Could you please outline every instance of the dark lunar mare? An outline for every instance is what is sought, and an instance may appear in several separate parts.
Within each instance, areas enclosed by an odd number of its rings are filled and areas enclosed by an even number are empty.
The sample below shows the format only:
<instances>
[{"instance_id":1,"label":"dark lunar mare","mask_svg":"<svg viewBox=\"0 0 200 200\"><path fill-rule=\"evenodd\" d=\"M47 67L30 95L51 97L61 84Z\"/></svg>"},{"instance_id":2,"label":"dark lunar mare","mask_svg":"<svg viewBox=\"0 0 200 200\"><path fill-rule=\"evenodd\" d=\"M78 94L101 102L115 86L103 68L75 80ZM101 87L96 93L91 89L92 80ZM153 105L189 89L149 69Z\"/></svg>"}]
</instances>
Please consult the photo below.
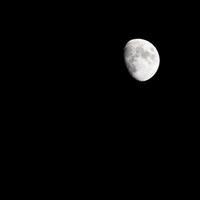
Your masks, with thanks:
<instances>
[{"instance_id":1,"label":"dark lunar mare","mask_svg":"<svg viewBox=\"0 0 200 200\"><path fill-rule=\"evenodd\" d=\"M132 51L130 47L128 46L126 47L125 48L125 58L130 58L128 57L132 56Z\"/></svg>"},{"instance_id":2,"label":"dark lunar mare","mask_svg":"<svg viewBox=\"0 0 200 200\"><path fill-rule=\"evenodd\" d=\"M125 57L128 68L130 71L130 72L135 73L137 70L135 65L134 62L135 61L138 56L139 58L139 54L137 54L133 55L132 49L128 46L127 48L126 46L125 53Z\"/></svg>"},{"instance_id":3,"label":"dark lunar mare","mask_svg":"<svg viewBox=\"0 0 200 200\"><path fill-rule=\"evenodd\" d=\"M151 55L149 51L146 51L142 48L144 47L137 47L136 50L136 54L139 54L140 55L145 59Z\"/></svg>"},{"instance_id":4,"label":"dark lunar mare","mask_svg":"<svg viewBox=\"0 0 200 200\"><path fill-rule=\"evenodd\" d=\"M134 73L138 70L137 69L134 63L135 59L133 55L131 58L131 60L130 58L127 62L126 60L128 68L130 71L130 72Z\"/></svg>"}]
</instances>

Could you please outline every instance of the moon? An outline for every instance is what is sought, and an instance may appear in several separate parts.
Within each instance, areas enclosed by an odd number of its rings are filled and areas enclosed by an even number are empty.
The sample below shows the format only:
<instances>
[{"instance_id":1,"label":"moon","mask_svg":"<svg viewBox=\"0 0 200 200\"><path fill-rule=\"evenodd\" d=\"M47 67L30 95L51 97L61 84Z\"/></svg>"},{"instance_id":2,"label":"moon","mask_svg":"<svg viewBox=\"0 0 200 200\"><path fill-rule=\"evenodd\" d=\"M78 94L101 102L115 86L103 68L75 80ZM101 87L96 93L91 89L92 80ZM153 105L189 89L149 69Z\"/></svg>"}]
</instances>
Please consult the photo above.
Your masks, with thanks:
<instances>
[{"instance_id":1,"label":"moon","mask_svg":"<svg viewBox=\"0 0 200 200\"><path fill-rule=\"evenodd\" d=\"M153 77L156 73L159 67L160 63L160 57L157 50L153 44L146 40L142 39L135 39L128 41L124 49L124 56L126 65L129 71L134 78L139 81L146 81Z\"/></svg>"}]
</instances>

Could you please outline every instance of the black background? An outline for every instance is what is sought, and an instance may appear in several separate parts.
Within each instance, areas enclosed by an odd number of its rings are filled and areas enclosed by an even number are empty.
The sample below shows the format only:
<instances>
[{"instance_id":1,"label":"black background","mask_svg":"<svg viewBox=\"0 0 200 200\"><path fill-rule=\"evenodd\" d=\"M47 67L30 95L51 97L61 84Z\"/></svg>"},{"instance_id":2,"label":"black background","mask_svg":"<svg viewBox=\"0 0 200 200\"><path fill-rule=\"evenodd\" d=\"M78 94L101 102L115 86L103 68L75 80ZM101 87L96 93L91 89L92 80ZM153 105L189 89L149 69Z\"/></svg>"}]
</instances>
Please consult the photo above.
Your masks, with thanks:
<instances>
[{"instance_id":1,"label":"black background","mask_svg":"<svg viewBox=\"0 0 200 200\"><path fill-rule=\"evenodd\" d=\"M179 6L169 2L124 2L95 2L56 3L54 2L14 3L9 4L3 17L6 27L3 31L7 35L3 38L6 43L5 54L5 73L1 74L2 88L6 91L4 107L6 111L4 118L7 122L8 146L13 142L11 153L18 160L11 166L21 165L20 156L26 164L25 168L40 182L42 176L51 184L53 179L67 175L72 175L71 188L84 187L92 188L91 184L97 180L108 188L115 187L113 181L119 186L124 183L125 191L131 191L130 185L134 182L142 191L144 180L149 180L146 186L150 187L153 181L157 182L155 188L161 188L158 184L166 179L176 190L179 180L183 181L190 177L185 175L185 171L189 172L190 163L193 172L196 163L195 152L198 152L198 128L198 90L199 86L198 69L198 25L198 14L195 10L195 5L182 2ZM128 41L135 38L146 39L155 45L160 55L160 68L153 78L145 82L139 82L133 79L128 72L124 63L123 52L124 47ZM51 175L55 170L58 175ZM135 181L134 175L140 177ZM51 171L51 166L56 167ZM90 184L86 185L87 180Z\"/></svg>"},{"instance_id":2,"label":"black background","mask_svg":"<svg viewBox=\"0 0 200 200\"><path fill-rule=\"evenodd\" d=\"M181 8L171 3L145 2L116 2L104 3L78 2L73 4L48 2L48 3L13 4L8 6L10 14L5 14L4 19L10 20L6 25L8 50L12 55L8 58L9 80L6 84L10 86L13 96L25 109L28 115L29 109L34 112L32 116L42 120L46 127L55 124L55 128L62 127L62 123L69 120L71 125L84 130L88 129L89 134L95 132L103 133L112 138L112 134L119 132L119 137L124 137L120 134L128 132L128 137L139 136L141 132L148 136L153 133L156 137L161 134L173 134L173 137L179 138L179 134L184 131L191 132L192 125L188 125L191 118L195 118L194 113L198 113L198 65L196 61L198 57L196 54L197 40L193 39L198 35L196 12L189 12L195 10L194 6L182 4ZM160 68L153 78L145 82L139 82L133 79L128 72L124 63L123 52L124 47L128 41L135 38L146 39L154 44L160 55Z\"/></svg>"}]
</instances>

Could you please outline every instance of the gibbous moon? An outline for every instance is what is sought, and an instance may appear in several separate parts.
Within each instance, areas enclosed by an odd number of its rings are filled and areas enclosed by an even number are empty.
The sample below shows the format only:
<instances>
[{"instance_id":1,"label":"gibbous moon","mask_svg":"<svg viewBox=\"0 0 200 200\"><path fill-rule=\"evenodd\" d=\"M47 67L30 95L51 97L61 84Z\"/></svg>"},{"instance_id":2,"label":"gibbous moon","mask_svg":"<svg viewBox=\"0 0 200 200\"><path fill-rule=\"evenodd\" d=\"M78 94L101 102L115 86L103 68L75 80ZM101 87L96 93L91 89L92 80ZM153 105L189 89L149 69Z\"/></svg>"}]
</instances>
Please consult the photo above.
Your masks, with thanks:
<instances>
[{"instance_id":1,"label":"gibbous moon","mask_svg":"<svg viewBox=\"0 0 200 200\"><path fill-rule=\"evenodd\" d=\"M126 67L127 65L129 71L134 78L139 81L146 81L153 77L157 71L159 67L160 62L160 58L157 50L152 43L142 39L134 39L129 41L126 45L124 49L125 54L125 59Z\"/></svg>"}]
</instances>

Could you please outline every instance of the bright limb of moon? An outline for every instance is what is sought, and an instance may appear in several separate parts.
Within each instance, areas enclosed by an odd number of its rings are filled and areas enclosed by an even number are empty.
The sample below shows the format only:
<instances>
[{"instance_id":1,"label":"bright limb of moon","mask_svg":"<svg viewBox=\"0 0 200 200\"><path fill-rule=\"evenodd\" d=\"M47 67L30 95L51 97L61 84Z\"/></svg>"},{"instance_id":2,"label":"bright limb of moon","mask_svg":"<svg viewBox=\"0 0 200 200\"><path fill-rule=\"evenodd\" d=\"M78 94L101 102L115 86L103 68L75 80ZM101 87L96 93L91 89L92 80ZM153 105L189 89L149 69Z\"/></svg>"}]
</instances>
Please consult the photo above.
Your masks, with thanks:
<instances>
[{"instance_id":1,"label":"bright limb of moon","mask_svg":"<svg viewBox=\"0 0 200 200\"><path fill-rule=\"evenodd\" d=\"M134 39L127 42L127 43L124 49L125 49L125 61L127 66L133 77L140 81L146 81L153 77L157 71L159 67L160 63L160 58L157 50L153 44L146 40L142 39Z\"/></svg>"}]
</instances>

